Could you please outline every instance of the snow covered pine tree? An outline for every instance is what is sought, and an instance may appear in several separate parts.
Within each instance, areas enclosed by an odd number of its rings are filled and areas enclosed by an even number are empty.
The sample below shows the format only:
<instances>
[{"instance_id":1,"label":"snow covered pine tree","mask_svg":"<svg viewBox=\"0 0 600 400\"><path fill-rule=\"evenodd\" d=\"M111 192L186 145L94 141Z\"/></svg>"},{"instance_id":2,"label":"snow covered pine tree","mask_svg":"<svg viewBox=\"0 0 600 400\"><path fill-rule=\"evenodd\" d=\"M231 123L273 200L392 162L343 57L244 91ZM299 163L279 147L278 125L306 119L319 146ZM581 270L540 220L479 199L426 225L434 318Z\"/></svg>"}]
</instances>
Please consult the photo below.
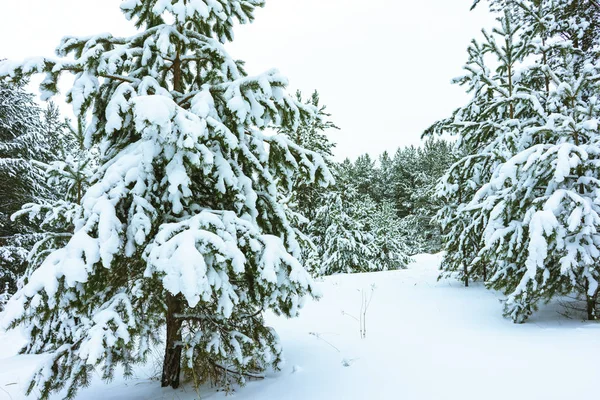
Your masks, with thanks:
<instances>
[{"instance_id":1,"label":"snow covered pine tree","mask_svg":"<svg viewBox=\"0 0 600 400\"><path fill-rule=\"evenodd\" d=\"M591 9L566 23L559 16L570 14L572 2L554 1L494 1L495 6L503 5L505 13L500 24L481 46L474 42L470 50L469 74L462 80L476 96L467 107L457 111L447 126L455 129L459 136L459 148L467 155L450 170L442 190L443 195L457 200L458 206L445 208L446 226L454 225L449 231L457 233L447 242L446 272L453 272L462 261L467 278L479 266L494 267L488 271L488 286L506 292L505 314L517 322L524 322L542 301L549 301L555 296L577 293L586 299L588 319L596 319L600 276L600 239L599 174L600 138L598 127L600 108L598 97L600 73L597 63L598 29L588 30L593 24L585 21L591 15L597 15L598 7L588 3ZM498 55L499 67L492 75L484 62L484 55ZM463 224L469 214L475 223Z\"/></svg>"},{"instance_id":2,"label":"snow covered pine tree","mask_svg":"<svg viewBox=\"0 0 600 400\"><path fill-rule=\"evenodd\" d=\"M491 274L490 268L478 254L482 246L482 235L488 220L487 210L469 205L476 191L489 180L493 171L505 155L507 137L518 135L520 127L513 126L522 109L514 106L517 101L526 103L527 99L512 98L514 93L527 90L515 78L517 66L529 53L530 46L523 42L518 35L522 25L514 22L508 14L499 19L500 27L495 28L491 34L484 31L484 42L473 40L468 49L469 59L464 68L467 73L453 82L466 86L468 92L473 96L467 105L455 111L452 117L434 124L427 133L449 133L457 138L456 149L461 158L450 169L442 179L437 191L443 202L438 218L442 226L445 254L442 264L442 277L453 277L463 280L467 287L470 280L487 279ZM489 69L485 59L493 59L497 64L497 69ZM508 132L501 137L500 128Z\"/></svg>"},{"instance_id":3,"label":"snow covered pine tree","mask_svg":"<svg viewBox=\"0 0 600 400\"><path fill-rule=\"evenodd\" d=\"M303 100L301 91L296 91L296 97L297 101L316 108L318 117L307 121L303 121L294 131L282 126L280 132L289 136L295 144L301 145L304 148L315 152L321 155L327 163L330 168L332 164L333 150L335 144L331 142L325 132L331 129L339 129L334 123L329 120L330 114L326 112L326 106L320 105L320 101L318 92L314 91L308 100ZM298 183L294 185L294 199L293 197L294 208L303 216L309 220L314 218L321 202L322 195L331 188L325 188L315 185L307 184L304 180L300 179Z\"/></svg>"},{"instance_id":4,"label":"snow covered pine tree","mask_svg":"<svg viewBox=\"0 0 600 400\"><path fill-rule=\"evenodd\" d=\"M600 272L598 265L600 258L600 208L597 200L600 193L599 171L600 141L598 126L600 107L598 97L600 74L597 51L600 37L597 30L589 30L599 12L598 5L587 2L520 1L518 18L526 22L522 36L531 38L531 55L519 73L525 90L514 95L516 106L525 111L519 121L521 131L513 145L507 147L506 160L495 170L490 182L480 189L472 202L489 211L490 220L484 234L485 245L481 254L489 259L496 258L496 273L490 280L491 286L509 293L504 312L517 322L522 322L536 309L539 302L549 300L558 295L581 294L585 298L588 320L597 319L596 304L599 292ZM570 18L566 24L561 16L573 13L572 5L588 4L588 10Z\"/></svg>"},{"instance_id":5,"label":"snow covered pine tree","mask_svg":"<svg viewBox=\"0 0 600 400\"><path fill-rule=\"evenodd\" d=\"M326 193L323 199L323 206L318 209L315 218L311 221L309 228L320 262L314 273L318 275L330 275L340 273L347 273L370 272L378 270L378 266L375 262L376 254L373 244L374 240L373 234L364 225L365 215L361 215L359 209L361 200L353 187L346 187L344 190L337 188ZM374 211L374 204L369 198L370 211Z\"/></svg>"},{"instance_id":6,"label":"snow covered pine tree","mask_svg":"<svg viewBox=\"0 0 600 400\"><path fill-rule=\"evenodd\" d=\"M1 62L0 76L9 79L39 73L47 74L41 85L44 99L57 93L57 82L63 71L76 75L67 97L76 115L87 122L85 145L100 149L99 165L82 200L73 235L65 246L51 253L28 278L25 285L8 303L4 326L24 325L30 337L22 352L48 354L48 361L34 374L28 390L38 389L42 399L66 387L66 397L71 399L79 388L88 385L95 366L109 380L119 364L127 375L132 375L132 364L144 361L166 327L166 345L161 385L179 387L181 366L203 381L225 374L243 383L245 377L281 362L281 348L275 332L264 324L263 310L295 317L307 296L316 294L310 277L300 262L296 234L279 199L288 195L297 174L324 185L333 180L321 156L297 146L284 135L266 135L261 129L281 126L296 127L302 118L309 118L317 111L285 94L286 79L274 70L252 78L226 52L222 43L232 39L233 21L252 22L255 8L264 5L264 0L123 0L121 10L141 31L126 39L105 34L82 38L66 37L57 49L58 59L40 58L19 63Z\"/></svg>"},{"instance_id":7,"label":"snow covered pine tree","mask_svg":"<svg viewBox=\"0 0 600 400\"><path fill-rule=\"evenodd\" d=\"M311 275L317 274L321 267L322 259L314 242L312 235L310 223L315 218L324 198L331 189L331 186L325 187L312 184L299 176L292 186L292 196L284 201L287 207L287 211L292 213L290 218L297 231L298 240L302 248L302 260L305 267ZM284 126L280 128L279 132L286 135L295 143L308 150L314 151L322 156L330 170L334 164L332 157L335 144L329 140L325 132L330 129L339 129L334 123L329 120L330 114L326 112L326 106L320 104L319 93L315 90L308 99L304 100L299 89L296 93L296 100L316 109L317 117L309 120L303 120L296 129L289 129Z\"/></svg>"},{"instance_id":8,"label":"snow covered pine tree","mask_svg":"<svg viewBox=\"0 0 600 400\"><path fill-rule=\"evenodd\" d=\"M64 161L54 161L45 165L47 181L47 185L53 188L56 196L44 198L34 202L23 204L20 210L13 214L12 218L19 221L25 220L38 226L37 240L33 245L27 256L28 271L32 271L39 267L49 253L65 246L73 234L75 221L81 213L81 201L84 190L88 187L96 166L97 152L88 152L84 145L85 137L84 122L80 121L77 129L73 129L69 123L60 123L60 128L66 130L60 139L53 142L56 154ZM50 128L57 128L57 118L54 124L45 123ZM49 106L48 113L58 109Z\"/></svg>"},{"instance_id":9,"label":"snow covered pine tree","mask_svg":"<svg viewBox=\"0 0 600 400\"><path fill-rule=\"evenodd\" d=\"M24 274L27 264L27 255L32 245L39 239L36 227L26 221L16 221L11 219L11 215L25 203L52 197L53 193L45 184L44 171L35 161L47 162L52 159L50 140L57 136L43 131L50 125L41 118L43 112L35 103L32 95L24 91L24 82L5 83L0 81L0 196L2 200L0 206L0 287L3 291L7 285L9 293L15 293L18 279Z\"/></svg>"}]
</instances>

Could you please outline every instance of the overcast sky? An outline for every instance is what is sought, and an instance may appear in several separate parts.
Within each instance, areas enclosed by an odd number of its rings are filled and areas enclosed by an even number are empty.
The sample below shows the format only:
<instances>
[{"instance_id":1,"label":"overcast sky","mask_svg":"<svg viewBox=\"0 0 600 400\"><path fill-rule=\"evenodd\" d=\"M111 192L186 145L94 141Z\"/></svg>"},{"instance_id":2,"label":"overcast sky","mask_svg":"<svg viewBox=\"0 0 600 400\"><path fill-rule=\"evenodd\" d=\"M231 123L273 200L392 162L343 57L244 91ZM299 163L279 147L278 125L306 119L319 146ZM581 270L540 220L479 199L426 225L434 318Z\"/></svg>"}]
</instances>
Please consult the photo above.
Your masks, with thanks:
<instances>
[{"instance_id":1,"label":"overcast sky","mask_svg":"<svg viewBox=\"0 0 600 400\"><path fill-rule=\"evenodd\" d=\"M254 24L236 28L236 40L228 46L233 56L246 61L248 72L254 74L276 67L289 78L291 90L300 89L307 95L316 88L341 131L331 133L332 140L337 143L336 158L355 157L366 152L374 156L385 150L392 152L399 146L419 144L421 132L436 120L447 116L467 98L461 88L450 84L451 78L461 74L469 41L494 20L485 7L469 12L471 0L267 0L265 9L258 10ZM20 0L4 1L0 24L0 58L19 59L31 56L51 55L59 41L64 35L87 35L105 32L121 35L133 33L133 28L120 13L118 0Z\"/></svg>"}]
</instances>

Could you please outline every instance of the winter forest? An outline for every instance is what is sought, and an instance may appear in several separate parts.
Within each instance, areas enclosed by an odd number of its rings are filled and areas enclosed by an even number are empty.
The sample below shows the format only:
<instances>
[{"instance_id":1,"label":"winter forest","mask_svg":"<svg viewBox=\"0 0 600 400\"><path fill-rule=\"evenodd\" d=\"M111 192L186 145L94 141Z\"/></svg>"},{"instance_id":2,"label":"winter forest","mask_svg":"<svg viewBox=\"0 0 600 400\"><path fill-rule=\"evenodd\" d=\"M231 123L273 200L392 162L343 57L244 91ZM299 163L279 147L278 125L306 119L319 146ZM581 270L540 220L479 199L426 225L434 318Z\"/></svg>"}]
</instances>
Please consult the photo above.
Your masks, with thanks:
<instances>
[{"instance_id":1,"label":"winter forest","mask_svg":"<svg viewBox=\"0 0 600 400\"><path fill-rule=\"evenodd\" d=\"M442 62L435 68L451 70L464 101L448 105L454 110L419 132L419 145L399 143L380 152L363 151L358 157L342 154L334 137L345 134L320 87L299 87L275 68L256 74L229 50L240 25L257 24L272 0L121 0L119 11L134 33L130 37L90 31L88 36L71 36L67 25L54 53L14 61L2 54L3 42L20 38L0 38L0 399L332 399L554 399L593 398L597 392L600 329L600 4L595 0L474 0L451 5L465 10L464 19L483 8L493 17L470 42L461 43L463 66ZM374 68L360 77L364 85L385 85ZM383 115L354 115L375 120Z\"/></svg>"}]
</instances>

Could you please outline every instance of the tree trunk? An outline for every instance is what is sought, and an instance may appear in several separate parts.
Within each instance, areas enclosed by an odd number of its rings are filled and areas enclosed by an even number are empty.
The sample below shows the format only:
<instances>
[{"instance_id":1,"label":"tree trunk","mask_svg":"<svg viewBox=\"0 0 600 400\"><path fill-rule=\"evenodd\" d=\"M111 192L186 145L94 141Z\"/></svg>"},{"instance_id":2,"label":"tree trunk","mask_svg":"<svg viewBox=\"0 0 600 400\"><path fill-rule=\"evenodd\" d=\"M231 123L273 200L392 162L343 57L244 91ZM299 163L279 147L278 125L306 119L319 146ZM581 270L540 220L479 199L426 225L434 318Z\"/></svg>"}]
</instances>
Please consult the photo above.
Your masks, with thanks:
<instances>
[{"instance_id":1,"label":"tree trunk","mask_svg":"<svg viewBox=\"0 0 600 400\"><path fill-rule=\"evenodd\" d=\"M598 319L598 317L596 313L596 306L600 289L596 290L596 291L593 295L589 295L589 293L588 288L589 284L586 284L586 290L587 314L588 320L593 321Z\"/></svg>"},{"instance_id":2,"label":"tree trunk","mask_svg":"<svg viewBox=\"0 0 600 400\"><path fill-rule=\"evenodd\" d=\"M465 264L464 271L464 277L465 287L469 287L469 281L468 268Z\"/></svg>"},{"instance_id":3,"label":"tree trunk","mask_svg":"<svg viewBox=\"0 0 600 400\"><path fill-rule=\"evenodd\" d=\"M181 319L175 318L175 315L181 313L182 309L182 301L180 297L172 295L168 292L166 301L167 305L166 328L167 328L166 337L166 343L161 383L162 387L170 386L175 389L179 387L180 381L182 347L181 343L182 339L181 328L182 323Z\"/></svg>"}]
</instances>

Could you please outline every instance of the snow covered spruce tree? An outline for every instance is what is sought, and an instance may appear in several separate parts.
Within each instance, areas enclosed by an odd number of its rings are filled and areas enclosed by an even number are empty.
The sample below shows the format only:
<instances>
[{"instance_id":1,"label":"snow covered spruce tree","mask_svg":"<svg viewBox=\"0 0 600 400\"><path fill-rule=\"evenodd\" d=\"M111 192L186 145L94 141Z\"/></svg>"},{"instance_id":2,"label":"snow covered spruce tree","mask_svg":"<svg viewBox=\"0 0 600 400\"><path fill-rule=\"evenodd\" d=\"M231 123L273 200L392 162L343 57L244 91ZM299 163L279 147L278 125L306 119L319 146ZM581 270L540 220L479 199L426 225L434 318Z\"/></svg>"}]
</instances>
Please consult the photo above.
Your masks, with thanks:
<instances>
[{"instance_id":1,"label":"snow covered spruce tree","mask_svg":"<svg viewBox=\"0 0 600 400\"><path fill-rule=\"evenodd\" d=\"M34 202L24 204L20 210L13 214L12 219L18 221L27 221L38 227L37 240L32 246L27 256L28 269L29 273L37 269L49 254L65 246L73 235L75 221L81 212L81 201L84 191L89 185L96 163L96 152L86 149L84 143L85 136L84 124L81 119L76 130L68 123L60 123L66 130L65 134L60 139L55 148L58 156L63 161L54 161L47 164L45 173L48 187L52 187L56 196L52 198L44 198ZM53 107L49 107L47 113L57 116ZM53 126L57 124L47 124Z\"/></svg>"},{"instance_id":2,"label":"snow covered spruce tree","mask_svg":"<svg viewBox=\"0 0 600 400\"><path fill-rule=\"evenodd\" d=\"M331 188L320 185L314 185L301 177L296 178L292 188L291 196L284 200L288 211L292 214L291 219L296 228L298 239L302 249L302 255L301 260L307 270L312 274L317 274L321 267L321 260L318 249L315 243L310 223L317 216L317 211L323 204ZM332 129L340 129L328 119L331 115L326 111L326 106L320 104L320 98L316 89L309 99L304 100L300 91L296 91L296 100L316 110L315 118L302 120L298 126L292 128L283 126L279 129L280 134L285 134L295 143L306 149L317 153L322 156L328 167L333 166L332 153L335 144L327 138L326 131Z\"/></svg>"},{"instance_id":3,"label":"snow covered spruce tree","mask_svg":"<svg viewBox=\"0 0 600 400\"><path fill-rule=\"evenodd\" d=\"M287 135L292 141L306 149L320 154L330 167L332 164L333 151L335 144L326 136L326 131L333 129L339 129L333 122L329 120L330 115L326 110L326 106L320 104L320 99L318 91L314 91L309 99L303 100L301 91L297 91L296 96L296 100L305 104L317 110L316 117L309 120L303 120L294 130L287 127L281 127L280 133ZM299 179L293 190L294 194L293 202L297 211L310 220L315 217L317 208L320 206L322 196L327 189L317 185L307 184L305 180Z\"/></svg>"},{"instance_id":4,"label":"snow covered spruce tree","mask_svg":"<svg viewBox=\"0 0 600 400\"><path fill-rule=\"evenodd\" d=\"M378 270L375 260L375 255L374 237L369 226L365 225L366 216L364 213L373 210L375 205L370 199L359 196L353 187L349 187L342 190L331 190L323 197L323 205L319 208L315 217L311 222L309 230L317 249L318 258L320 262L315 273L319 275L330 275L338 273L347 273L366 272Z\"/></svg>"},{"instance_id":5,"label":"snow covered spruce tree","mask_svg":"<svg viewBox=\"0 0 600 400\"><path fill-rule=\"evenodd\" d=\"M85 147L99 149L99 162L74 218L74 232L65 246L50 253L6 307L5 326L24 325L30 337L22 352L48 354L47 362L33 377L28 391L38 390L42 399L65 387L69 398L90 381L93 370L100 370L104 379L110 379L120 364L128 376L134 363L145 361L154 343L166 342L161 385L178 387L182 367L200 382L224 375L239 382L269 367L277 368L281 360L281 347L274 331L263 323L264 310L295 317L307 295L316 295L310 277L297 258L300 254L296 233L280 200L288 196L296 176L303 175L307 180L327 183L332 179L320 155L303 149L283 135L266 135L261 129L282 126L293 128L316 111L285 94L286 80L276 70L252 77L244 73L242 62L230 58L222 44L232 38L233 22L251 22L255 8L264 4L264 0L123 0L121 10L141 31L125 38L104 34L82 38L66 37L56 51L59 57L0 63L0 76L16 79L35 73L47 74L41 86L45 98L55 94L61 73L75 74L75 82L66 96L78 118L86 124Z\"/></svg>"},{"instance_id":6,"label":"snow covered spruce tree","mask_svg":"<svg viewBox=\"0 0 600 400\"><path fill-rule=\"evenodd\" d=\"M593 63L596 56L577 47L572 35L565 35L564 26L554 18L565 10L555 8L560 2L522 2L516 4L523 16L515 34L521 42L524 55L507 73L505 81L513 85L506 94L503 109L505 113L492 119L494 137L485 148L463 147L466 157L453 167L442 192L454 195L461 188L460 181L451 181L452 173L472 158L480 169L487 154L493 154L493 163L486 167L487 175L478 174L479 180L473 183L468 197L460 202L457 213L475 213L482 223L477 226L458 225L456 233L459 237L472 236L477 242L477 252L461 253L459 248L449 248L450 259L460 263L462 257L470 256L470 265L494 266L488 275L488 286L508 293L504 313L516 322L524 322L542 301L547 301L558 295L581 292L586 299L588 319L597 319L596 306L598 295L600 245L598 196L599 112L597 96L600 72ZM455 118L454 123L463 144L477 121ZM490 92L502 93L502 86L496 85L487 90L489 98L494 99ZM476 110L492 110L495 103L484 102ZM485 141L484 130L471 136ZM485 74L480 72L470 80L481 81ZM503 20L509 20L508 12Z\"/></svg>"},{"instance_id":7,"label":"snow covered spruce tree","mask_svg":"<svg viewBox=\"0 0 600 400\"><path fill-rule=\"evenodd\" d=\"M378 158L378 165L374 172L374 178L372 183L373 189L373 199L379 203L388 202L392 203L395 202L395 194L393 182L394 182L394 163L388 152L384 151Z\"/></svg>"},{"instance_id":8,"label":"snow covered spruce tree","mask_svg":"<svg viewBox=\"0 0 600 400\"><path fill-rule=\"evenodd\" d=\"M333 150L335 145L327 136L326 132L331 129L340 129L328 118L332 116L326 110L326 106L321 104L320 99L320 95L316 89L308 99L303 99L302 91L296 91L296 100L303 103L316 110L316 117L309 120L304 120L293 130L288 127L283 127L278 131L289 136L294 143L301 144L305 148L314 152L318 153L326 159L333 157Z\"/></svg>"},{"instance_id":9,"label":"snow covered spruce tree","mask_svg":"<svg viewBox=\"0 0 600 400\"><path fill-rule=\"evenodd\" d=\"M455 158L452 144L444 140L428 139L418 153L418 167L415 172L416 178L416 184L411 193L412 213L406 218L415 220L416 229L411 233L412 237L419 240L422 244L422 250L431 253L436 253L442 250L441 228L436 216L442 205L440 199L435 195L438 182L455 162Z\"/></svg>"},{"instance_id":10,"label":"snow covered spruce tree","mask_svg":"<svg viewBox=\"0 0 600 400\"><path fill-rule=\"evenodd\" d=\"M373 263L377 266L377 270L389 270L405 268L412 261L408 254L413 254L408 244L409 240L405 235L404 231L405 227L397 217L395 209L392 203L388 202L383 202L374 209L368 210L366 220L373 235L374 258Z\"/></svg>"},{"instance_id":11,"label":"snow covered spruce tree","mask_svg":"<svg viewBox=\"0 0 600 400\"><path fill-rule=\"evenodd\" d=\"M48 118L42 118L42 111L33 100L33 96L24 91L24 82L16 82L10 83L0 82L0 199L0 271L0 286L3 291L8 283L9 293L14 293L19 279L26 269L28 251L38 238L36 226L22 220L12 220L11 215L20 209L23 204L52 196L52 192L45 183L44 169L34 161L47 162L52 158L50 140L57 137L56 129L51 129L51 124Z\"/></svg>"},{"instance_id":12,"label":"snow covered spruce tree","mask_svg":"<svg viewBox=\"0 0 600 400\"><path fill-rule=\"evenodd\" d=\"M391 172L387 177L388 180L385 185L387 191L390 191L399 217L404 218L409 216L414 213L415 206L412 200L413 193L417 185L416 176L418 169L419 162L418 151L415 146L408 146L403 148L398 148L393 159L393 168Z\"/></svg>"}]
</instances>

